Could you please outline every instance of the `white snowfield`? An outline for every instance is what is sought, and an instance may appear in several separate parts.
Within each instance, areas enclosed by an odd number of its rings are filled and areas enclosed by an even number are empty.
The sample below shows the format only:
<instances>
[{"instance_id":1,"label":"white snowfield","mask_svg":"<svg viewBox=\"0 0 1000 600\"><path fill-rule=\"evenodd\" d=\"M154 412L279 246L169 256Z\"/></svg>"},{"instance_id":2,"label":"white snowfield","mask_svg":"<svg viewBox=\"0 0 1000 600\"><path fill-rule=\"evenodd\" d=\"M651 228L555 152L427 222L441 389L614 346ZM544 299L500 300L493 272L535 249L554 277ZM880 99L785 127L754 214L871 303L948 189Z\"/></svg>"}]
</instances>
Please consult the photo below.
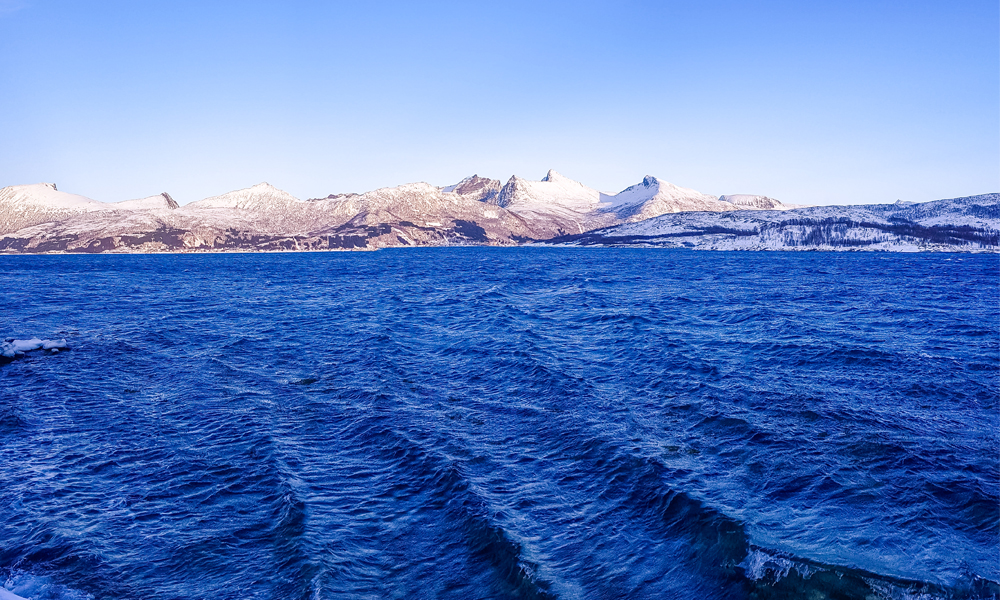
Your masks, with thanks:
<instances>
[{"instance_id":1,"label":"white snowfield","mask_svg":"<svg viewBox=\"0 0 1000 600\"><path fill-rule=\"evenodd\" d=\"M68 349L68 345L65 339L57 340L44 340L37 338L30 338L32 339L20 340L16 339L0 342L0 359L12 360L24 355L25 353L37 350L43 350L55 352L62 350Z\"/></svg>"},{"instance_id":2,"label":"white snowfield","mask_svg":"<svg viewBox=\"0 0 1000 600\"><path fill-rule=\"evenodd\" d=\"M713 250L794 250L798 249L910 251L1000 251L1000 194L993 193L969 197L918 203L813 207L783 210L746 210L724 213L697 212L663 215L646 220L592 231L582 235L556 239L555 243L583 246L635 246L680 247Z\"/></svg>"}]
</instances>

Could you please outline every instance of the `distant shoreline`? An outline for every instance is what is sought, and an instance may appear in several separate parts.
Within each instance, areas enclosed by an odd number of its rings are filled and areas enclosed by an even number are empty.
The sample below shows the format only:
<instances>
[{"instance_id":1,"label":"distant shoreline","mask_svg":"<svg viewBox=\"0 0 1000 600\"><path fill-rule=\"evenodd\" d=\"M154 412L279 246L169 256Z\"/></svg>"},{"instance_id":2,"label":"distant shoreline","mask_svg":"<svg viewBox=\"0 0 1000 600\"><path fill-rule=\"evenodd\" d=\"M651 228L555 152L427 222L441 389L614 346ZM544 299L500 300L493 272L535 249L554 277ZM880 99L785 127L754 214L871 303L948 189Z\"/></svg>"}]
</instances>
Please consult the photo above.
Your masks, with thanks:
<instances>
[{"instance_id":1,"label":"distant shoreline","mask_svg":"<svg viewBox=\"0 0 1000 600\"><path fill-rule=\"evenodd\" d=\"M385 250L393 251L397 250L412 251L431 249L459 249L482 248L509 249L559 249L600 250L619 249L709 252L765 253L788 252L794 253L811 252L846 253L919 254L1000 254L1000 248L972 248L964 249L952 247L915 250L892 250L880 248L821 248L811 247L756 249L737 248L723 249L680 247L675 246L614 244L597 245L548 244L541 242L536 243L513 245L448 245L394 246L379 248L340 248L299 250L265 250L203 249L132 252L113 251L107 252L70 252L66 251L20 252L0 251L0 256L55 256L182 255L268 254L370 253Z\"/></svg>"}]
</instances>

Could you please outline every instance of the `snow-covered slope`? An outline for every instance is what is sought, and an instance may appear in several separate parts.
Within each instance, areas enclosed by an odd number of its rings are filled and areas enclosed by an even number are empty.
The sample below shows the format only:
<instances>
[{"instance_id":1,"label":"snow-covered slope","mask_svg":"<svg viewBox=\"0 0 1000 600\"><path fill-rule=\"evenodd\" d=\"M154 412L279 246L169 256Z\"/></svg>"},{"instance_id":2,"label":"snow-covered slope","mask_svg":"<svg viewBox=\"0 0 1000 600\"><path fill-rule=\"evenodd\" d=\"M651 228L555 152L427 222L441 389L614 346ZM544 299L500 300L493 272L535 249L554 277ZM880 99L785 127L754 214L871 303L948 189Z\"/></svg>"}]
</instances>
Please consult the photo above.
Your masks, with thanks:
<instances>
[{"instance_id":1,"label":"snow-covered slope","mask_svg":"<svg viewBox=\"0 0 1000 600\"><path fill-rule=\"evenodd\" d=\"M178 205L168 193L162 193L142 199L128 200L104 205L101 209L108 210L167 210L178 209Z\"/></svg>"},{"instance_id":2,"label":"snow-covered slope","mask_svg":"<svg viewBox=\"0 0 1000 600\"><path fill-rule=\"evenodd\" d=\"M160 209L174 209L179 206L166 194L115 203L104 203L81 196L58 191L56 185L51 183L11 186L0 189L0 234L10 233L26 227L42 223L59 221L78 215L100 211L126 211Z\"/></svg>"},{"instance_id":3,"label":"snow-covered slope","mask_svg":"<svg viewBox=\"0 0 1000 600\"><path fill-rule=\"evenodd\" d=\"M551 169L541 181L531 181L515 176L506 183L492 202L533 221L549 222L560 233L580 233L596 228L609 226L618 223L638 221L665 213L688 211L720 211L739 210L738 206L720 201L715 197L669 183L647 175L641 183L629 187L617 194L606 194L565 177Z\"/></svg>"},{"instance_id":4,"label":"snow-covered slope","mask_svg":"<svg viewBox=\"0 0 1000 600\"><path fill-rule=\"evenodd\" d=\"M695 190L678 186L651 176L646 176L641 183L630 187L609 198L610 206L605 210L610 210L625 222L636 222L663 214L692 211L724 212L741 208L731 203L722 202L714 196L701 193Z\"/></svg>"},{"instance_id":5,"label":"snow-covered slope","mask_svg":"<svg viewBox=\"0 0 1000 600\"><path fill-rule=\"evenodd\" d=\"M227 208L243 210L255 210L262 211L285 210L292 206L303 202L290 194L267 183L263 182L251 187L204 199L188 204L185 208L195 210L202 208Z\"/></svg>"},{"instance_id":6,"label":"snow-covered slope","mask_svg":"<svg viewBox=\"0 0 1000 600\"><path fill-rule=\"evenodd\" d=\"M757 210L787 210L795 207L783 205L780 201L765 196L744 194L735 194L733 195L724 195L719 197L720 201L727 202L744 209Z\"/></svg>"},{"instance_id":7,"label":"snow-covered slope","mask_svg":"<svg viewBox=\"0 0 1000 600\"><path fill-rule=\"evenodd\" d=\"M601 193L580 183L567 178L553 170L549 170L545 177L539 181L530 181L513 175L501 190L494 204L522 213L562 213L572 215L589 212L598 208L601 203Z\"/></svg>"},{"instance_id":8,"label":"snow-covered slope","mask_svg":"<svg viewBox=\"0 0 1000 600\"><path fill-rule=\"evenodd\" d=\"M950 251L1000 251L1000 195L996 193L916 204L898 204L812 207L782 211L766 210L744 210L721 213L694 212L664 215L643 221L592 231L584 234L553 239L550 243L569 245L685 247L718 250L790 250L803 249L916 251L927 250Z\"/></svg>"},{"instance_id":9,"label":"snow-covered slope","mask_svg":"<svg viewBox=\"0 0 1000 600\"><path fill-rule=\"evenodd\" d=\"M501 181L472 175L453 185L447 186L440 188L442 192L453 192L470 199L486 202L494 200L498 195L501 189Z\"/></svg>"}]
</instances>

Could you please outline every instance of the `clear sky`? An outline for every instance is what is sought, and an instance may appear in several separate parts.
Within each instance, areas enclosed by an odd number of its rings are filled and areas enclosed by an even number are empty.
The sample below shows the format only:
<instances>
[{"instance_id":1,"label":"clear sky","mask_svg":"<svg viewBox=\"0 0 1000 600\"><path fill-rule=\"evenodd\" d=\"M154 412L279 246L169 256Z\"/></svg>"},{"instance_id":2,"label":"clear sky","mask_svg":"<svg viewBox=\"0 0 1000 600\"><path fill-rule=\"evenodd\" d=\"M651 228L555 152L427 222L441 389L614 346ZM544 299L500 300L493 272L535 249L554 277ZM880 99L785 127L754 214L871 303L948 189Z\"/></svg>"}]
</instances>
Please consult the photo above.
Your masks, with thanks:
<instances>
[{"instance_id":1,"label":"clear sky","mask_svg":"<svg viewBox=\"0 0 1000 600\"><path fill-rule=\"evenodd\" d=\"M602 191L620 191L648 174L710 194L757 193L793 203L834 204L926 200L1000 191L1000 15L997 0L933 1L615 1L317 2L78 0L0 0L0 186L50 181L65 190L109 202L170 192L181 204L265 181L303 198L423 181L444 186L473 173L505 180L512 174L539 180L550 167Z\"/></svg>"}]
</instances>

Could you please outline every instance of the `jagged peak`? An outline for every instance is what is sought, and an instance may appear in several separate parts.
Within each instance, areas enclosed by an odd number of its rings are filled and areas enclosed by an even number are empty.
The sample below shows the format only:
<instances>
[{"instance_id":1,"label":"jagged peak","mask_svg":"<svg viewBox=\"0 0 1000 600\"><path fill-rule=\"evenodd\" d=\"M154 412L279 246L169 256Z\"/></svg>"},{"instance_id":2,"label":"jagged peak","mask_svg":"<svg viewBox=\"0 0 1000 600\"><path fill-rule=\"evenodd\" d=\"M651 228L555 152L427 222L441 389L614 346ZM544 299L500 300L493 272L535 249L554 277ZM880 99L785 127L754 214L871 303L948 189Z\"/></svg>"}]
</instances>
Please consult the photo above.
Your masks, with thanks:
<instances>
[{"instance_id":1,"label":"jagged peak","mask_svg":"<svg viewBox=\"0 0 1000 600\"><path fill-rule=\"evenodd\" d=\"M55 183L35 183L33 184L20 184L8 186L0 189L24 190L35 189L46 189L54 191L58 191L57 187Z\"/></svg>"},{"instance_id":2,"label":"jagged peak","mask_svg":"<svg viewBox=\"0 0 1000 600\"><path fill-rule=\"evenodd\" d=\"M471 182L473 182L479 179L478 174L473 174L462 179L458 182L454 184L446 186L440 187L441 191L446 192L452 192Z\"/></svg>"},{"instance_id":3,"label":"jagged peak","mask_svg":"<svg viewBox=\"0 0 1000 600\"><path fill-rule=\"evenodd\" d=\"M553 169L550 169L545 176L540 181L552 182L558 180L566 180L567 178L559 173Z\"/></svg>"},{"instance_id":4,"label":"jagged peak","mask_svg":"<svg viewBox=\"0 0 1000 600\"><path fill-rule=\"evenodd\" d=\"M165 200L168 208L175 209L179 208L179 204L166 192L160 194Z\"/></svg>"},{"instance_id":5,"label":"jagged peak","mask_svg":"<svg viewBox=\"0 0 1000 600\"><path fill-rule=\"evenodd\" d=\"M321 198L310 198L305 201L307 202L319 202L327 200L338 200L350 198L358 197L362 194L351 192L346 193L329 194L327 197Z\"/></svg>"},{"instance_id":6,"label":"jagged peak","mask_svg":"<svg viewBox=\"0 0 1000 600\"><path fill-rule=\"evenodd\" d=\"M461 194L480 189L486 186L493 186L500 187L502 182L486 177L481 177L477 174L473 174L452 185L446 186L439 188L443 192L455 192Z\"/></svg>"},{"instance_id":7,"label":"jagged peak","mask_svg":"<svg viewBox=\"0 0 1000 600\"><path fill-rule=\"evenodd\" d=\"M658 187L662 185L671 186L668 182L663 182L656 177L651 175L646 175L640 183L628 187L619 194L621 194L643 188L650 189L648 188Z\"/></svg>"}]
</instances>

